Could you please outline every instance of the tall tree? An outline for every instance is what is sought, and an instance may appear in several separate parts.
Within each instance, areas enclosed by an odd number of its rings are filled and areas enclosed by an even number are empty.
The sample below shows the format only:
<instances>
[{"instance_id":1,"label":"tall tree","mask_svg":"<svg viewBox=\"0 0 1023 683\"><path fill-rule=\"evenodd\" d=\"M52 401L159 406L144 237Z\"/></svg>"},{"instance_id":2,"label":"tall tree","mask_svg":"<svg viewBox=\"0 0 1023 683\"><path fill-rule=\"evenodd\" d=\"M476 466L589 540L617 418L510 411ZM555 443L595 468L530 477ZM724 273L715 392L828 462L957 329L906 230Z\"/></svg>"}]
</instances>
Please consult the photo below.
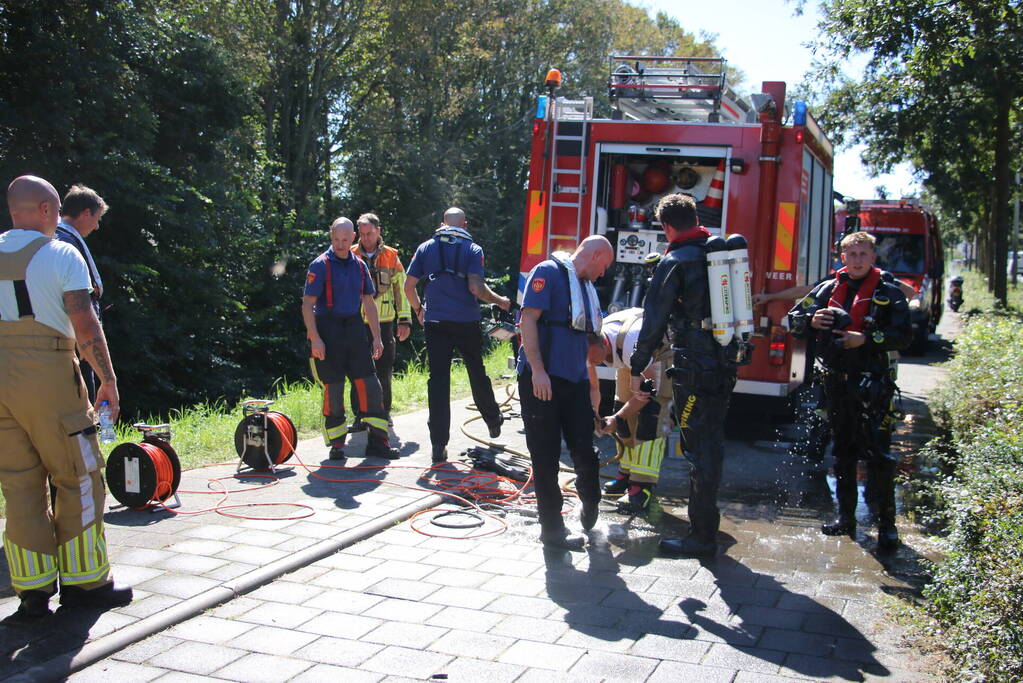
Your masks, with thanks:
<instances>
[{"instance_id":1,"label":"tall tree","mask_svg":"<svg viewBox=\"0 0 1023 683\"><path fill-rule=\"evenodd\" d=\"M821 4L823 36L816 46L831 57L819 74L837 74L836 62L863 51L871 55L862 82L821 79L831 87L827 91L830 122L868 145L867 159L876 169L885 170L898 161L911 160L925 173L925 184L940 198L946 210L966 202L981 219L977 227L990 244L990 261L985 268L997 300L1005 305L1010 163L1014 142L1012 131L1023 84L1023 16L1016 0L985 0L981 3L950 0L826 0Z\"/></svg>"},{"instance_id":2,"label":"tall tree","mask_svg":"<svg viewBox=\"0 0 1023 683\"><path fill-rule=\"evenodd\" d=\"M48 178L62 191L76 181L93 186L113 207L90 242L105 282L105 327L129 413L149 413L211 397L234 394L260 380L257 368L245 368L237 361L252 338L245 331L250 266L262 249L247 226L256 201L250 190L257 165L243 116L253 103L226 53L152 6L111 0L65 2L42 1L0 4L0 135L4 152L0 160L0 178L31 172Z\"/></svg>"},{"instance_id":3,"label":"tall tree","mask_svg":"<svg viewBox=\"0 0 1023 683\"><path fill-rule=\"evenodd\" d=\"M262 146L268 161L265 191L268 204L284 212L295 211L301 220L307 217L322 220L334 197L332 159L345 133L351 111L359 107L374 85L377 66L368 49L379 36L383 4L374 0L178 0L165 3L184 16L189 26L215 37L225 48L236 51L254 85L258 99L263 137Z\"/></svg>"},{"instance_id":4,"label":"tall tree","mask_svg":"<svg viewBox=\"0 0 1023 683\"><path fill-rule=\"evenodd\" d=\"M663 13L653 17L645 10L618 0L400 0L388 3L378 59L381 76L371 98L353 115L351 132L339 150L346 204L380 213L388 225L387 236L408 252L435 228L443 209L452 202L465 206L487 251L489 270L513 280L517 272L530 137L529 128L547 69L557 66L564 73L563 95L570 97L594 96L598 113L609 114L607 98L608 56L614 52L672 56L714 56L719 53L710 40L696 38Z\"/></svg>"}]
</instances>

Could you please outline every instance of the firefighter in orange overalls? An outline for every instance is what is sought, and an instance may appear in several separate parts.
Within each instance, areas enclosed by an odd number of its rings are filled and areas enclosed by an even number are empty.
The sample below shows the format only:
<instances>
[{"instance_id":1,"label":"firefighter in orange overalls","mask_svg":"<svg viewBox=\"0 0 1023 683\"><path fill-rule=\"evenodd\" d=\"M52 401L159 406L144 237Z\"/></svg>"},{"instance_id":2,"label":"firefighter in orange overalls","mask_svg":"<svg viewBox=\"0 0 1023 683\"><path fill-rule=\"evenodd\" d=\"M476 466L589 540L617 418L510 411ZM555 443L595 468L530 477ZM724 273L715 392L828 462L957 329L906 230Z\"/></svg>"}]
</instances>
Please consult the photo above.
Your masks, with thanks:
<instances>
[{"instance_id":1,"label":"firefighter in orange overalls","mask_svg":"<svg viewBox=\"0 0 1023 683\"><path fill-rule=\"evenodd\" d=\"M391 387L396 350L396 342L408 339L411 329L411 320L409 306L403 292L405 277L405 271L396 249L385 244L381 236L380 221L376 214L366 213L357 218L359 240L351 250L366 263L376 290L374 298L376 304L383 352L375 361L376 373L382 387L384 407L389 419L392 406L392 392ZM348 431L361 431L366 428L360 420L356 421ZM352 404L356 401L354 387L352 393ZM364 311L363 317L368 326L368 319Z\"/></svg>"},{"instance_id":2,"label":"firefighter in orange overalls","mask_svg":"<svg viewBox=\"0 0 1023 683\"><path fill-rule=\"evenodd\" d=\"M90 405L74 351L76 342L82 356L89 361L102 383L97 393L97 405L106 400L115 420L119 406L116 379L102 330L90 301L90 279L85 261L71 245L53 239L59 218L60 198L50 183L34 176L20 176L9 185L7 197L13 228L0 236L0 479L7 506L4 546L13 586L21 601L16 616L20 619L37 619L49 614L49 599L59 587L61 606L106 608L126 604L132 600L132 588L116 586L112 583L103 527L105 492L100 472L104 462L98 447L95 412ZM52 482L55 498L51 513L48 479Z\"/></svg>"}]
</instances>

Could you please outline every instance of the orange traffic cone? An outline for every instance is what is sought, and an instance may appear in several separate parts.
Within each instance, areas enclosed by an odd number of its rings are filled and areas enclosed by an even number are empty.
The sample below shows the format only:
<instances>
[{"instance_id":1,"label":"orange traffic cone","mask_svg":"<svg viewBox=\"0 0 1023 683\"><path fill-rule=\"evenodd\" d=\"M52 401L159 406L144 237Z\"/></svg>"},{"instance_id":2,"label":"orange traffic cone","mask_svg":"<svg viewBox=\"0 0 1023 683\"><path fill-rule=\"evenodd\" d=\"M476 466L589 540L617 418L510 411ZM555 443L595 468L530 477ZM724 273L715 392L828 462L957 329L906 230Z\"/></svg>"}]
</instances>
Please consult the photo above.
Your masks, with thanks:
<instances>
[{"instance_id":1,"label":"orange traffic cone","mask_svg":"<svg viewBox=\"0 0 1023 683\"><path fill-rule=\"evenodd\" d=\"M723 204L723 196L725 173L725 162L723 158L719 163L711 182L706 196L703 203L705 208L717 209L721 209Z\"/></svg>"}]
</instances>

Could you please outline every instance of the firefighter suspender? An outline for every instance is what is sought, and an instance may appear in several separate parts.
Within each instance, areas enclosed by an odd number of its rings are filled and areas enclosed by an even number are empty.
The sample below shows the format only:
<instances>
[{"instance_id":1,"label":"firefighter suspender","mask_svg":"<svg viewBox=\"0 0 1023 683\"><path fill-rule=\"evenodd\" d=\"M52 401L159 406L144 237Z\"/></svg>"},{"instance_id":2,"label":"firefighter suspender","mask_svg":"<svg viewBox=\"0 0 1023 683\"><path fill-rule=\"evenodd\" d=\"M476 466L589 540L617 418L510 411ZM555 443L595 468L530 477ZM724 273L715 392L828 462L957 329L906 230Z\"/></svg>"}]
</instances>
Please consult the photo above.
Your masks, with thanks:
<instances>
[{"instance_id":1,"label":"firefighter suspender","mask_svg":"<svg viewBox=\"0 0 1023 683\"><path fill-rule=\"evenodd\" d=\"M469 248L463 249L463 239L471 245L473 241L471 235L464 229L447 226L436 231L433 238L438 245L438 256L440 263L440 269L429 275L429 281L435 280L440 273L446 273L464 279L468 278L466 270L468 263L462 264L463 260L467 261L470 255ZM448 267L445 255L445 245L453 245L456 250L455 255L454 269ZM463 251L466 256L463 258Z\"/></svg>"},{"instance_id":2,"label":"firefighter suspender","mask_svg":"<svg viewBox=\"0 0 1023 683\"><path fill-rule=\"evenodd\" d=\"M0 281L12 281L18 312L18 319L33 319L34 315L25 279L28 264L38 251L50 240L44 236L41 236L18 251L12 253L0 255Z\"/></svg>"},{"instance_id":3,"label":"firefighter suspender","mask_svg":"<svg viewBox=\"0 0 1023 683\"><path fill-rule=\"evenodd\" d=\"M333 298L332 275L332 266L328 254L325 253L322 257L325 263L326 273L326 295L328 311L333 311Z\"/></svg>"},{"instance_id":4,"label":"firefighter suspender","mask_svg":"<svg viewBox=\"0 0 1023 683\"><path fill-rule=\"evenodd\" d=\"M32 308L30 299L25 280L13 280L13 284L18 310L18 315L19 319L34 318L34 312Z\"/></svg>"},{"instance_id":5,"label":"firefighter suspender","mask_svg":"<svg viewBox=\"0 0 1023 683\"><path fill-rule=\"evenodd\" d=\"M329 312L333 312L334 304L332 266L329 256L329 251L320 256L324 262L326 271L325 276L326 299L327 309ZM359 279L361 286L360 293L365 293L365 283L361 269L359 268ZM358 258L354 253L348 257L358 260ZM357 268L360 267L356 263Z\"/></svg>"}]
</instances>

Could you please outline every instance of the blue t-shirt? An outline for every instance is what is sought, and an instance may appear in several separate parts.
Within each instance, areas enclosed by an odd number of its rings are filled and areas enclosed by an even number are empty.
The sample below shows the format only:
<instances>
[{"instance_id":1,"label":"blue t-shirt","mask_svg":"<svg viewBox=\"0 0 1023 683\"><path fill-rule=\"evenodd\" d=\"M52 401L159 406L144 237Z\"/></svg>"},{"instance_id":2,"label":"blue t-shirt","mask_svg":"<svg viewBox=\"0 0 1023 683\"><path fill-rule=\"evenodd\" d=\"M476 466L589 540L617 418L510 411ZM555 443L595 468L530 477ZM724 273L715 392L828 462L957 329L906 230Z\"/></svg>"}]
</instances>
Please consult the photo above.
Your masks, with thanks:
<instances>
[{"instance_id":1,"label":"blue t-shirt","mask_svg":"<svg viewBox=\"0 0 1023 683\"><path fill-rule=\"evenodd\" d=\"M427 279L425 293L425 322L449 321L460 322L472 322L481 320L480 308L476 298L469 290L467 279L441 270L445 268L466 275L478 275L482 277L484 273L484 255L481 247L468 239L457 239L451 243L432 238L420 244L409 264L407 275L420 279Z\"/></svg>"},{"instance_id":2,"label":"blue t-shirt","mask_svg":"<svg viewBox=\"0 0 1023 683\"><path fill-rule=\"evenodd\" d=\"M552 260L546 260L537 265L527 278L522 303L522 308L536 308L545 311L538 322L538 333L541 356L548 375L562 378L571 382L582 382L588 379L586 360L588 344L586 334L561 325L544 325L544 319L568 323L571 313L571 297L566 273ZM530 369L524 348L520 347L516 370L520 375Z\"/></svg>"},{"instance_id":3,"label":"blue t-shirt","mask_svg":"<svg viewBox=\"0 0 1023 683\"><path fill-rule=\"evenodd\" d=\"M316 315L352 316L360 313L363 295L374 295L376 292L367 265L353 253L347 258L339 258L331 248L311 263L308 269L304 291L304 295L318 297L313 309ZM333 292L333 310L328 307L326 288L328 262L331 269L330 273Z\"/></svg>"}]
</instances>

